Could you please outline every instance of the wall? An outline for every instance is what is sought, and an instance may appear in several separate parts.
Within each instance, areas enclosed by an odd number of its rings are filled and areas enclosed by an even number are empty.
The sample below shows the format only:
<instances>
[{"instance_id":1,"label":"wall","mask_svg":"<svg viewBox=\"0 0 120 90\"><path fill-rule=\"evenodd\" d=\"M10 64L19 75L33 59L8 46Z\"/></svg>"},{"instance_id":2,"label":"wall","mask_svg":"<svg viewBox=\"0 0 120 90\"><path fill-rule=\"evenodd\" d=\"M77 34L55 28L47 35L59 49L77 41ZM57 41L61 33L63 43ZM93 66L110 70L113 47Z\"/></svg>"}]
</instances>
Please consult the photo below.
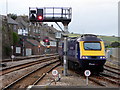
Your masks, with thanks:
<instances>
[{"instance_id":1,"label":"wall","mask_svg":"<svg viewBox=\"0 0 120 90\"><path fill-rule=\"evenodd\" d=\"M106 55L108 58L111 56L114 58L120 59L120 48L109 48L108 50L107 48Z\"/></svg>"}]
</instances>

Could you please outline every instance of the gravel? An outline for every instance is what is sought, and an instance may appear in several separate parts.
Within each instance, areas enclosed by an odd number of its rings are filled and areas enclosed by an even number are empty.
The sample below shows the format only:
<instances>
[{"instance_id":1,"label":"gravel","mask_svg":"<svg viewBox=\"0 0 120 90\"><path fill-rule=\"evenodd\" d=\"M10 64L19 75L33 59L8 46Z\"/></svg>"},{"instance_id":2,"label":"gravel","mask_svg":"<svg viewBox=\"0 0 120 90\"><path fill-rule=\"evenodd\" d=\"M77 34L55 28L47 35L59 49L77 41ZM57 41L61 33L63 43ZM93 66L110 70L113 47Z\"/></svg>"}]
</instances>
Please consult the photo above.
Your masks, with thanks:
<instances>
[{"instance_id":1,"label":"gravel","mask_svg":"<svg viewBox=\"0 0 120 90\"><path fill-rule=\"evenodd\" d=\"M32 67L27 67L27 68L16 71L6 74L2 76L0 76L0 81L1 79L0 86L1 84L0 89L1 90L2 87L4 87L14 81L26 74L32 71L33 70L38 68L39 67L44 66L42 65L46 64L50 62L46 62L36 65L30 66Z\"/></svg>"},{"instance_id":2,"label":"gravel","mask_svg":"<svg viewBox=\"0 0 120 90\"><path fill-rule=\"evenodd\" d=\"M68 76L64 76L62 72L63 72L63 68L64 67L60 66L56 68L61 76L61 80L55 83L56 82L51 82L56 78L52 75L51 71L40 83L39 81L38 85L44 85L59 86L80 86L95 87L101 87L99 86L93 82L89 81L88 80L88 85L86 85L86 79L82 76L77 74L72 71L68 70ZM39 65L32 66L25 69L22 69L18 71L14 71L14 72L1 76L0 77L0 90L3 86L4 87L8 84L15 80L19 77L20 77L29 72L32 71L32 70L37 68L43 64L39 64ZM22 64L20 63L25 63L37 60L38 59L29 59L20 61L9 62L7 63L7 67L9 67L15 65ZM114 62L113 64L111 60L110 62L108 61L107 60L106 64L114 67L118 67L118 64L117 66ZM110 87L109 85L108 87Z\"/></svg>"},{"instance_id":3,"label":"gravel","mask_svg":"<svg viewBox=\"0 0 120 90\"><path fill-rule=\"evenodd\" d=\"M56 82L52 82L56 77L53 76L51 71L42 81L37 84L40 85L48 85L55 86L53 85L57 86L88 86L93 87L97 87L99 86L94 83L90 81L89 80L88 85L86 85L86 79L84 77L77 74L72 71L68 70L68 74L70 74L68 76L64 76L62 72L63 68L62 66L58 67L55 69L58 70L58 71L61 76L61 80L55 83Z\"/></svg>"}]
</instances>

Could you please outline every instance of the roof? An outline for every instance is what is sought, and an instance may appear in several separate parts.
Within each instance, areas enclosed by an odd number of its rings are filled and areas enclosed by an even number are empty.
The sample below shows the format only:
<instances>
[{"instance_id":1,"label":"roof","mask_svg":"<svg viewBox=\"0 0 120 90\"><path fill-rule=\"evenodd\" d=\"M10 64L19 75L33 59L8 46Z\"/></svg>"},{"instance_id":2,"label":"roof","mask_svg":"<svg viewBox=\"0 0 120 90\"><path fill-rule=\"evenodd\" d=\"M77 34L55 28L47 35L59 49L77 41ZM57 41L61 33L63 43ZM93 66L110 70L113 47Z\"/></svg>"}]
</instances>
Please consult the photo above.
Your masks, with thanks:
<instances>
[{"instance_id":1,"label":"roof","mask_svg":"<svg viewBox=\"0 0 120 90\"><path fill-rule=\"evenodd\" d=\"M30 39L26 39L27 42L34 46L37 46L41 44L36 40Z\"/></svg>"},{"instance_id":2,"label":"roof","mask_svg":"<svg viewBox=\"0 0 120 90\"><path fill-rule=\"evenodd\" d=\"M12 24L17 25L19 24L14 20L11 18L7 16L7 18L8 22L7 20L8 24ZM0 15L0 20L1 22L4 18L5 19L6 16L2 15Z\"/></svg>"},{"instance_id":3,"label":"roof","mask_svg":"<svg viewBox=\"0 0 120 90\"><path fill-rule=\"evenodd\" d=\"M18 22L19 26L23 27L27 27L28 25L29 24L25 22L22 17L17 17L16 21Z\"/></svg>"},{"instance_id":4,"label":"roof","mask_svg":"<svg viewBox=\"0 0 120 90\"><path fill-rule=\"evenodd\" d=\"M17 25L18 23L16 21L9 17L7 17L8 21L8 24L12 24Z\"/></svg>"},{"instance_id":5,"label":"roof","mask_svg":"<svg viewBox=\"0 0 120 90\"><path fill-rule=\"evenodd\" d=\"M49 38L50 40L55 41L57 39L50 37Z\"/></svg>"},{"instance_id":6,"label":"roof","mask_svg":"<svg viewBox=\"0 0 120 90\"><path fill-rule=\"evenodd\" d=\"M85 37L81 37L80 40L81 41L102 41L100 38L89 36Z\"/></svg>"}]
</instances>

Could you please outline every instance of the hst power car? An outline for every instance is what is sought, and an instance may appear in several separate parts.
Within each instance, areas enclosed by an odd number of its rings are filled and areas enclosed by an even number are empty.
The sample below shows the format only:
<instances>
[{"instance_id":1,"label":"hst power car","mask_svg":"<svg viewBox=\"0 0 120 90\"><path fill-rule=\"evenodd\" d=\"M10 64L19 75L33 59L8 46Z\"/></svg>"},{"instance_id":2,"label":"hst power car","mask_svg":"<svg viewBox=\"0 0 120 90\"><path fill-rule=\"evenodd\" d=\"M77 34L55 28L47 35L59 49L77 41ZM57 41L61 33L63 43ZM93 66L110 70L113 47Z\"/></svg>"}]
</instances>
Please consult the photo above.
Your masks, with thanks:
<instances>
[{"instance_id":1,"label":"hst power car","mask_svg":"<svg viewBox=\"0 0 120 90\"><path fill-rule=\"evenodd\" d=\"M88 69L92 71L102 72L103 71L103 67L106 61L105 52L104 44L103 40L99 38L95 35L89 34L85 34L80 37L72 38L70 38L68 40L68 47L67 54L68 62L68 66L74 68L74 69L78 68L76 69L80 68L84 70ZM60 56L63 57L63 54ZM64 45L63 46L64 48ZM63 53L63 50L62 51Z\"/></svg>"}]
</instances>

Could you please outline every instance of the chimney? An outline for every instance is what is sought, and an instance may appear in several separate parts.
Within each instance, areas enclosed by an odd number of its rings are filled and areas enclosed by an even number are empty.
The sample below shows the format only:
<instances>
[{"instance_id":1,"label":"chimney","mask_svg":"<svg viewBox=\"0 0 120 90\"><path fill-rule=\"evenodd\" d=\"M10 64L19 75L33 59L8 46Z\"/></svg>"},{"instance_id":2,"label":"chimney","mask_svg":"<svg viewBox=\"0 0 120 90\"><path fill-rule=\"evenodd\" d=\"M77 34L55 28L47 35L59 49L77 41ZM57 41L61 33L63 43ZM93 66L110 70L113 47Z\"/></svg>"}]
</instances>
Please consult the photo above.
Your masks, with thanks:
<instances>
[{"instance_id":1,"label":"chimney","mask_svg":"<svg viewBox=\"0 0 120 90\"><path fill-rule=\"evenodd\" d=\"M50 26L53 27L53 24Z\"/></svg>"}]
</instances>

